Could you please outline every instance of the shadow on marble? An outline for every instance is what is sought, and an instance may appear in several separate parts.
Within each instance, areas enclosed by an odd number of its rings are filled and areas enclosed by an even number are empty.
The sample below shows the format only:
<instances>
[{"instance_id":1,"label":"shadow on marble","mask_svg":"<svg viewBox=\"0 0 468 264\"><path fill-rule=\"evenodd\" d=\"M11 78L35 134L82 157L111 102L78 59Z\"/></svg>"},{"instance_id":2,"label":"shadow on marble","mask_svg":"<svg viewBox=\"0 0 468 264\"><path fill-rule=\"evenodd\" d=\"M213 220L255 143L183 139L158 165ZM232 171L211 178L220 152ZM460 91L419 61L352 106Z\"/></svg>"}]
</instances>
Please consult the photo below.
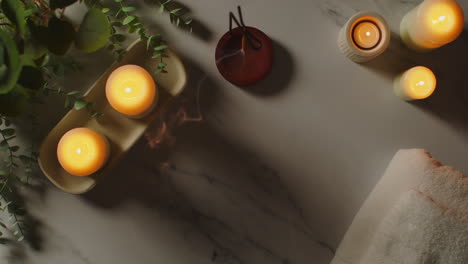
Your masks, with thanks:
<instances>
[{"instance_id":1,"label":"shadow on marble","mask_svg":"<svg viewBox=\"0 0 468 264\"><path fill-rule=\"evenodd\" d=\"M186 31L190 31L190 28L192 34L196 37L206 42L210 41L213 37L213 33L208 26L204 24L200 21L194 18L189 26L183 23L178 26L179 29ZM190 7L183 3L179 1L173 1L167 4L168 9L174 10L180 8L181 8L187 13L183 16L186 18L191 18L192 11ZM160 2L162 1L156 0L145 0L144 2L149 6L153 8L155 13L159 12ZM137 6L141 5L140 1L134 1L134 5ZM162 32L159 27L156 32ZM145 8L143 5L141 8ZM154 24L154 21L151 23Z\"/></svg>"},{"instance_id":2,"label":"shadow on marble","mask_svg":"<svg viewBox=\"0 0 468 264\"><path fill-rule=\"evenodd\" d=\"M176 134L177 145L163 149L151 150L144 140L140 142L112 173L85 197L87 201L101 208L110 210L130 201L135 201L178 224L179 231L192 243L204 243L212 248L212 261L216 263L267 263L308 263L311 258L316 258L318 263L324 263L331 259L334 250L321 241L317 241L300 208L276 171L258 160L254 154L238 148L205 123L184 125Z\"/></svg>"},{"instance_id":3,"label":"shadow on marble","mask_svg":"<svg viewBox=\"0 0 468 264\"><path fill-rule=\"evenodd\" d=\"M402 43L398 36L394 36L389 50L373 61L362 65L369 70L378 73L391 81L399 74L414 66L425 66L433 70L437 78L437 87L433 95L427 99L423 100L409 102L410 104L438 117L464 133L468 132L468 80L466 77L466 70L468 66L468 32L466 29L456 41L438 49L427 53L417 53L410 50ZM394 89L390 84L386 89Z\"/></svg>"},{"instance_id":4,"label":"shadow on marble","mask_svg":"<svg viewBox=\"0 0 468 264\"><path fill-rule=\"evenodd\" d=\"M141 139L114 169L90 192L82 197L89 203L104 210L115 210L125 204L136 202L147 208L149 214L161 215L173 224L174 232L180 233L188 243L203 244L212 249L210 258L213 263L309 263L313 257L319 263L328 263L333 255L334 249L317 239L304 216L301 208L278 173L259 159L255 153L246 150L227 139L208 123L196 118L174 127L170 133L154 149L150 148L147 140ZM188 60L189 77L203 80L200 85L197 81L189 82L193 85L186 91L190 98L196 98L197 88L202 85L203 117L210 116L210 104L215 103L218 89L208 77ZM176 107L172 112L177 112L181 108ZM154 227L155 237L158 228ZM149 226L147 232L153 232ZM178 102L184 105L188 103Z\"/></svg>"},{"instance_id":5,"label":"shadow on marble","mask_svg":"<svg viewBox=\"0 0 468 264\"><path fill-rule=\"evenodd\" d=\"M33 195L40 199L44 194L46 186L45 184L36 184L21 191L21 195L18 195L19 191L18 188L12 192L2 194L10 201L14 201L15 207L8 207L9 212L15 212L16 215L21 216L21 221L20 223L22 231L24 235L24 239L22 243L9 239L0 239L0 244L9 248L7 257L10 263L22 263L27 258L26 253L29 249L36 251L41 251L43 248L44 234L41 230L44 224L37 218L22 208L27 208L28 199ZM19 226L15 224L11 228L16 228Z\"/></svg>"},{"instance_id":6,"label":"shadow on marble","mask_svg":"<svg viewBox=\"0 0 468 264\"><path fill-rule=\"evenodd\" d=\"M84 196L91 201L95 202L103 207L113 207L113 203L119 204L121 200L126 200L126 191L122 190L116 192L122 195L116 196L108 196L107 193L132 186L134 178L138 175L133 175L129 178L121 173L120 167L124 166L132 156L138 156L140 160L149 157L154 164L149 167L150 171L165 165L168 161L171 153L171 149L176 142L175 132L188 122L200 123L203 119L202 112L209 112L212 105L216 99L218 89L210 77L205 73L192 61L188 57L183 58L186 67L189 81L187 86L181 95L176 98L164 109L156 114L160 115L154 123L150 125L146 133L145 138L140 139L137 143L117 166L114 170L109 173L90 193ZM145 194L138 191L129 195ZM122 179L116 180L116 177L123 177ZM128 184L122 184L122 181L128 182Z\"/></svg>"},{"instance_id":7,"label":"shadow on marble","mask_svg":"<svg viewBox=\"0 0 468 264\"><path fill-rule=\"evenodd\" d=\"M274 52L274 62L273 67L270 73L265 80L263 80L257 84L242 89L246 91L256 95L263 96L271 96L276 95L282 92L288 88L290 81L294 78L295 70L295 64L292 56L288 50L282 44L275 40L273 40Z\"/></svg>"}]
</instances>

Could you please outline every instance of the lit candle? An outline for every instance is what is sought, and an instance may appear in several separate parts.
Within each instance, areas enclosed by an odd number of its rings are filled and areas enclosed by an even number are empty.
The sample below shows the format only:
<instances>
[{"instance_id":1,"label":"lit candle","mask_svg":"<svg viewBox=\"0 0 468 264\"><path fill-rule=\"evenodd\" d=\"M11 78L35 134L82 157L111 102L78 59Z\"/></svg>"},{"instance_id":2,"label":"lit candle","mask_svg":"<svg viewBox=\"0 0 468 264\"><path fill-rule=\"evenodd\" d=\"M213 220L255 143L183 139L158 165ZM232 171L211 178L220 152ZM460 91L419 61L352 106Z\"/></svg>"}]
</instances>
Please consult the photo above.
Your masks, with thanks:
<instances>
[{"instance_id":1,"label":"lit candle","mask_svg":"<svg viewBox=\"0 0 468 264\"><path fill-rule=\"evenodd\" d=\"M455 40L460 35L463 30L464 24L464 14L462 9L455 0L426 0L405 15L400 24L400 32L403 42L410 48L417 51L427 51L438 48Z\"/></svg>"},{"instance_id":2,"label":"lit candle","mask_svg":"<svg viewBox=\"0 0 468 264\"><path fill-rule=\"evenodd\" d=\"M108 159L109 155L109 144L106 138L98 132L88 128L76 128L69 131L63 135L58 144L57 153L58 160L62 167L69 173L76 176L88 176L96 172L104 166Z\"/></svg>"},{"instance_id":3,"label":"lit candle","mask_svg":"<svg viewBox=\"0 0 468 264\"><path fill-rule=\"evenodd\" d=\"M437 81L435 76L433 72L429 69L423 66L418 66L408 70L394 79L394 93L403 99L408 101L415 100L424 99L430 96L435 90Z\"/></svg>"},{"instance_id":4,"label":"lit candle","mask_svg":"<svg viewBox=\"0 0 468 264\"><path fill-rule=\"evenodd\" d=\"M123 114L134 117L140 117L151 111L155 105L158 96L155 82L149 72L137 65L124 65L113 71L109 77L106 84L106 95L109 103L115 110Z\"/></svg>"},{"instance_id":5,"label":"lit candle","mask_svg":"<svg viewBox=\"0 0 468 264\"><path fill-rule=\"evenodd\" d=\"M372 22L362 22L358 24L354 27L353 34L353 38L354 42L359 48L364 49L371 49L373 48L379 43L381 34L380 30L376 24Z\"/></svg>"},{"instance_id":6,"label":"lit candle","mask_svg":"<svg viewBox=\"0 0 468 264\"><path fill-rule=\"evenodd\" d=\"M367 62L375 58L384 52L388 48L390 41L390 31L387 23L381 15L371 12L360 12L351 17L339 33L338 44L343 54L353 61L359 63Z\"/></svg>"}]
</instances>

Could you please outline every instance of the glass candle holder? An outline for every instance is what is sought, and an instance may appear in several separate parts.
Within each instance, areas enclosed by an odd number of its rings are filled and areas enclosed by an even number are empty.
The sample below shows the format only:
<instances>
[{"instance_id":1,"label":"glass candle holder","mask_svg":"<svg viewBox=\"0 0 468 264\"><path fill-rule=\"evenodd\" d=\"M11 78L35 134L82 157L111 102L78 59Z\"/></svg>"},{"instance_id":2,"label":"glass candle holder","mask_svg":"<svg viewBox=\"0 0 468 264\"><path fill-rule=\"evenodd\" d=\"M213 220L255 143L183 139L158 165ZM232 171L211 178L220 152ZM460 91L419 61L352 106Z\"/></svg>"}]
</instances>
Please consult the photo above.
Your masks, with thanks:
<instances>
[{"instance_id":1,"label":"glass candle holder","mask_svg":"<svg viewBox=\"0 0 468 264\"><path fill-rule=\"evenodd\" d=\"M338 45L343 54L351 60L358 63L361 63L369 61L375 58L384 52L388 48L390 41L390 31L387 23L383 17L376 13L372 12L360 12L350 18L340 31L338 39Z\"/></svg>"}]
</instances>

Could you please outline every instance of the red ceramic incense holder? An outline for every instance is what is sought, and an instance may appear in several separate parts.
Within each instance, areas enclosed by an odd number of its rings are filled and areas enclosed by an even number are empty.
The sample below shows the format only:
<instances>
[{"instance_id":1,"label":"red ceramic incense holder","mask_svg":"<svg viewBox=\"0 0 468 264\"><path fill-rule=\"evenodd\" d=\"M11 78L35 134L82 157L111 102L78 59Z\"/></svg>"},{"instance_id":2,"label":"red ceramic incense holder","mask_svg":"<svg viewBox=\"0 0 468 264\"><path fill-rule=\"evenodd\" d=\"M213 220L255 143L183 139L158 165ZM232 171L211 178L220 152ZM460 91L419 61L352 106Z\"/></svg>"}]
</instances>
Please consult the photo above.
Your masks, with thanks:
<instances>
[{"instance_id":1,"label":"red ceramic incense holder","mask_svg":"<svg viewBox=\"0 0 468 264\"><path fill-rule=\"evenodd\" d=\"M216 64L219 71L224 78L233 84L239 86L247 86L252 85L266 78L271 71L274 59L274 53L273 44L270 38L264 33L258 29L253 27L248 27L244 24L240 7L238 7L239 13L239 20L230 12L230 30L222 37L218 43L215 56L216 60ZM239 26L232 29L232 20Z\"/></svg>"}]
</instances>

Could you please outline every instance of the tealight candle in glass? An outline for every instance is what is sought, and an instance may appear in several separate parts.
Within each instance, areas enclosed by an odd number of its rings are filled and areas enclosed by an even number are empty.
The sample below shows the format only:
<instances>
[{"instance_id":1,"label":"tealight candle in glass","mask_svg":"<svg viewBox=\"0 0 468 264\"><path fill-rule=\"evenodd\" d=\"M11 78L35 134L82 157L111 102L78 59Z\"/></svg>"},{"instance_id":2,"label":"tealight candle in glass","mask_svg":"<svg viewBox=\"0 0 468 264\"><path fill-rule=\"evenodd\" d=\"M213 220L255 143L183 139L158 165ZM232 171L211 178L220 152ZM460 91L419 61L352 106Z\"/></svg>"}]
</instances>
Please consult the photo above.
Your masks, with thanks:
<instances>
[{"instance_id":1,"label":"tealight candle in glass","mask_svg":"<svg viewBox=\"0 0 468 264\"><path fill-rule=\"evenodd\" d=\"M338 45L343 54L351 60L358 63L363 63L372 60L384 52L388 48L390 41L390 30L387 23L383 17L376 13L372 12L359 12L350 18L340 31L338 39Z\"/></svg>"}]
</instances>

